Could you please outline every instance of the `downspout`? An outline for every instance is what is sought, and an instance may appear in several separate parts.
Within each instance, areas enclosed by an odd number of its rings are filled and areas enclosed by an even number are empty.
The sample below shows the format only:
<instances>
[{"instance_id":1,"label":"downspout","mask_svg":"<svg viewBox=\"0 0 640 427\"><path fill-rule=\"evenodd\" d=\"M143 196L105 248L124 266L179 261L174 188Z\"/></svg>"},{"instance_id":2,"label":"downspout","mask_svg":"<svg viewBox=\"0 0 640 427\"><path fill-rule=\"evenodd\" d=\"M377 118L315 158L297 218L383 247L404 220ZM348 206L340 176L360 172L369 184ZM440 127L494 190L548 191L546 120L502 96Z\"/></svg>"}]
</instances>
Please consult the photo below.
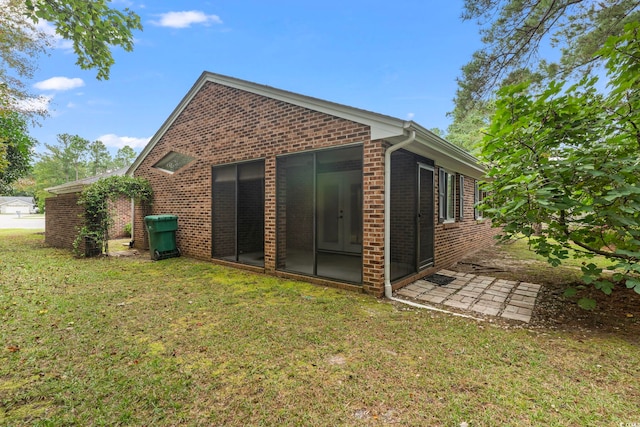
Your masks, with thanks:
<instances>
[{"instance_id":1,"label":"downspout","mask_svg":"<svg viewBox=\"0 0 640 427\"><path fill-rule=\"evenodd\" d=\"M393 297L393 292L390 277L390 196L391 174L391 157L392 153L410 144L415 141L415 130L412 130L408 138L388 148L385 153L384 197L384 293L386 298L401 303L418 308L445 313L451 315L481 321L485 320L464 314L457 313L418 303Z\"/></svg>"}]
</instances>

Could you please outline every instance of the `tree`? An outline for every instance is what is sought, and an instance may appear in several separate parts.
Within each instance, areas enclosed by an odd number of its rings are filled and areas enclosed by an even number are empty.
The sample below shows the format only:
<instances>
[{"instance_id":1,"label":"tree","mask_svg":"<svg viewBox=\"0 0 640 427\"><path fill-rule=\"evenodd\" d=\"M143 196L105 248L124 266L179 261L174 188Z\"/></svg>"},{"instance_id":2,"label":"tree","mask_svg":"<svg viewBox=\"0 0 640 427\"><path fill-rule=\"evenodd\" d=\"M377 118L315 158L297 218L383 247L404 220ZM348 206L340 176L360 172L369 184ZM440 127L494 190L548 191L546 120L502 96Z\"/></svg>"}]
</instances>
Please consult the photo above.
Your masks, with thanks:
<instances>
[{"instance_id":1,"label":"tree","mask_svg":"<svg viewBox=\"0 0 640 427\"><path fill-rule=\"evenodd\" d=\"M639 0L609 0L598 2L587 0L465 0L463 19L477 21L481 28L482 43L486 46L475 52L470 62L463 67L463 73L455 99L454 120L460 120L475 107L477 101L490 97L494 89L504 85L532 79L533 74L536 79L565 78L575 72L589 73L593 67L601 63L601 56L596 54L608 37L622 34L625 24L640 20ZM547 43L553 48L560 48L561 56L558 62L547 62L540 53Z\"/></svg>"},{"instance_id":2,"label":"tree","mask_svg":"<svg viewBox=\"0 0 640 427\"><path fill-rule=\"evenodd\" d=\"M114 162L113 163L115 168L122 168L130 165L137 157L137 153L130 146L126 145L119 149L116 154L114 158Z\"/></svg>"},{"instance_id":3,"label":"tree","mask_svg":"<svg viewBox=\"0 0 640 427\"><path fill-rule=\"evenodd\" d=\"M56 136L59 144L59 147L44 143L45 147L53 154L53 159L58 162L67 182L73 181L87 176L86 169L85 160L87 156L90 142L87 140L77 135L64 134L60 134Z\"/></svg>"},{"instance_id":4,"label":"tree","mask_svg":"<svg viewBox=\"0 0 640 427\"><path fill-rule=\"evenodd\" d=\"M23 114L11 111L0 109L0 194L9 193L11 190L11 184L18 179L26 175L30 169L30 164L32 157L32 150L36 144L36 141L28 135L28 131L27 122Z\"/></svg>"},{"instance_id":5,"label":"tree","mask_svg":"<svg viewBox=\"0 0 640 427\"><path fill-rule=\"evenodd\" d=\"M119 46L128 52L133 51L133 37L132 30L142 30L142 26L138 15L126 8L122 11L107 7L110 0L94 0L90 1L82 0L24 0L30 17L36 23L42 20L52 22L56 29L56 33L64 38L73 42L73 48L77 58L76 64L83 69L97 69L97 78L107 80L109 76L110 69L114 62L111 52L112 47Z\"/></svg>"},{"instance_id":6,"label":"tree","mask_svg":"<svg viewBox=\"0 0 640 427\"><path fill-rule=\"evenodd\" d=\"M52 45L52 37L39 30L37 24L44 22L52 23L57 34L63 38L72 41L77 60L76 64L83 69L97 69L97 79L104 80L109 78L110 69L114 62L111 50L115 47L120 47L127 51L133 51L133 30L142 30L139 16L126 8L122 11L108 7L110 0L23 0L4 0L0 12L0 65L0 99L13 108L18 108L17 101L25 100L29 95L25 88L24 80L32 79L38 55L47 51Z\"/></svg>"},{"instance_id":7,"label":"tree","mask_svg":"<svg viewBox=\"0 0 640 427\"><path fill-rule=\"evenodd\" d=\"M492 102L483 101L478 103L476 107L463 116L456 120L448 127L446 139L456 145L473 154L478 154L481 147L484 136L484 129L489 125L490 117L494 110Z\"/></svg>"},{"instance_id":8,"label":"tree","mask_svg":"<svg viewBox=\"0 0 640 427\"><path fill-rule=\"evenodd\" d=\"M601 278L602 269L585 261L582 268L583 280L608 293L612 291L615 281L624 281L628 287L640 292L640 23L626 25L623 35L610 38L596 54L604 60L610 81L607 95L596 91L597 78L583 78L579 83L565 89L564 84L552 81L542 90L532 90L532 86L525 83L506 87L498 92L496 108L482 152L482 158L490 167L488 173L490 179L485 188L489 193L483 206L495 225L504 227L502 236L506 239L522 234L529 238L533 249L554 265L560 264L574 248L576 257L590 258L597 254L608 258L616 272L612 281ZM541 230L536 230L535 224L544 224ZM586 306L591 301L581 301Z\"/></svg>"},{"instance_id":9,"label":"tree","mask_svg":"<svg viewBox=\"0 0 640 427\"><path fill-rule=\"evenodd\" d=\"M113 161L105 145L102 141L97 140L89 144L88 149L88 158L89 156L88 167L89 173L93 176L104 173L108 171Z\"/></svg>"},{"instance_id":10,"label":"tree","mask_svg":"<svg viewBox=\"0 0 640 427\"><path fill-rule=\"evenodd\" d=\"M3 0L0 15L0 57L0 103L6 108L13 104L11 100L26 99L28 95L23 80L31 79L36 68L35 59L40 54L45 52L50 45L50 38L25 16L26 10L23 0Z\"/></svg>"}]
</instances>

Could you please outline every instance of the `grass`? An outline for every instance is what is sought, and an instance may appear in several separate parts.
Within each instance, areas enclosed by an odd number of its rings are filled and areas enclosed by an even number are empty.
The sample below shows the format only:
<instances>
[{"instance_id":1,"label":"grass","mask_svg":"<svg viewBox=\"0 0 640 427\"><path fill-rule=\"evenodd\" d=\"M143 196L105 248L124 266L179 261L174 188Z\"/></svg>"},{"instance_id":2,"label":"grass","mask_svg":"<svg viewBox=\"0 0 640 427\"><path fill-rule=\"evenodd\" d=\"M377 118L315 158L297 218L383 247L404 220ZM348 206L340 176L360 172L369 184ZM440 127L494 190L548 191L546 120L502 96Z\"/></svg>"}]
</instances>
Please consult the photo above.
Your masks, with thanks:
<instances>
[{"instance_id":1,"label":"grass","mask_svg":"<svg viewBox=\"0 0 640 427\"><path fill-rule=\"evenodd\" d=\"M502 327L396 305L374 297L244 272L182 257L156 262L141 258L74 259L69 252L44 247L42 236L24 231L0 230L0 307L2 346L0 350L0 425L56 426L61 425L453 425L613 425L640 421L640 383L640 354L636 345L619 338L599 336L577 340L568 334Z\"/></svg>"},{"instance_id":2,"label":"grass","mask_svg":"<svg viewBox=\"0 0 640 427\"><path fill-rule=\"evenodd\" d=\"M538 255L530 249L528 239L522 238L509 241L505 243L499 243L485 251L480 251L479 257L489 261L498 266L515 268L511 275L497 275L501 277L547 284L552 283L570 285L582 282L582 273L579 267L591 263L606 270L612 267L613 263L603 256L594 256L590 258L576 258L574 249L569 251L569 257L563 260L560 266L552 267L543 256ZM469 259L473 261L473 256Z\"/></svg>"},{"instance_id":3,"label":"grass","mask_svg":"<svg viewBox=\"0 0 640 427\"><path fill-rule=\"evenodd\" d=\"M562 260L562 266L579 268L585 264L593 263L598 267L605 269L612 267L615 264L610 260L603 256L595 255L590 258L586 258L582 256L583 250L576 245L572 245L573 249L569 250L568 258ZM522 238L509 243L510 247L509 252L518 259L532 259L537 261L541 261L549 265L544 257L536 254L529 248L529 244L527 238Z\"/></svg>"}]
</instances>

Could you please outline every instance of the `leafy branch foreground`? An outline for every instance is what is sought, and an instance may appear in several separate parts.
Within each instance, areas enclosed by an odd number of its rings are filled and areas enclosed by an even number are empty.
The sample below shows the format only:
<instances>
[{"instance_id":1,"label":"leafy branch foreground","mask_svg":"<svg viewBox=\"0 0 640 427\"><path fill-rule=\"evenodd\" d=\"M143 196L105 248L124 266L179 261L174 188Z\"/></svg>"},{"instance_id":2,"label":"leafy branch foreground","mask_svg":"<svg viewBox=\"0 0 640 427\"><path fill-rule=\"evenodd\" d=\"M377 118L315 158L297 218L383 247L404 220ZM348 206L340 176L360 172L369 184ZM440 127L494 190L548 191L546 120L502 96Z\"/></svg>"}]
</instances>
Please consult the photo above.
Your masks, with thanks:
<instances>
[{"instance_id":1,"label":"leafy branch foreground","mask_svg":"<svg viewBox=\"0 0 640 427\"><path fill-rule=\"evenodd\" d=\"M584 281L610 295L617 281L640 294L640 23L626 25L623 36L610 38L598 53L606 62L609 81L607 94L599 93L596 79L586 79L566 89L563 83L552 82L540 93L532 93L531 87L525 84L504 88L498 94L496 109L482 154L490 168L488 174L491 180L485 188L490 192L483 205L495 226L503 226L505 240L522 233L530 239L533 249L554 265L558 265L568 258L573 248L575 255L585 260L582 270ZM614 272L611 280L602 276L603 269L588 260L597 255L610 259Z\"/></svg>"},{"instance_id":2,"label":"leafy branch foreground","mask_svg":"<svg viewBox=\"0 0 640 427\"><path fill-rule=\"evenodd\" d=\"M0 229L0 314L2 318L0 358L0 425L454 425L617 425L640 420L640 385L637 380L640 355L637 345L612 336L587 336L504 328L430 312L420 311L358 294L244 272L186 258L154 262L138 258L75 259L66 251L43 247L42 236Z\"/></svg>"}]
</instances>

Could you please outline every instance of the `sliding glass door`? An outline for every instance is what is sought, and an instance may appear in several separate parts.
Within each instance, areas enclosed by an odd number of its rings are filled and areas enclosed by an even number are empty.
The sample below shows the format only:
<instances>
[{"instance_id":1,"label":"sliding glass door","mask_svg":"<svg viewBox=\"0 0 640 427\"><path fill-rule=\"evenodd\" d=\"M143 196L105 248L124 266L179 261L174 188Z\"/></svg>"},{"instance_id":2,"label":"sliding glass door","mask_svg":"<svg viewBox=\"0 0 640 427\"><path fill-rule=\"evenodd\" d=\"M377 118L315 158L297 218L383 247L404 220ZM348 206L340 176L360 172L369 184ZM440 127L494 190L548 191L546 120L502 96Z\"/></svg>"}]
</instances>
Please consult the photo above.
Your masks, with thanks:
<instances>
[{"instance_id":1,"label":"sliding glass door","mask_svg":"<svg viewBox=\"0 0 640 427\"><path fill-rule=\"evenodd\" d=\"M277 159L277 206L278 242L277 267L282 270L358 283L362 282L362 212L363 208L362 171L362 146L283 156Z\"/></svg>"},{"instance_id":2,"label":"sliding glass door","mask_svg":"<svg viewBox=\"0 0 640 427\"><path fill-rule=\"evenodd\" d=\"M264 266L264 160L252 162L212 167L212 257L260 266Z\"/></svg>"}]
</instances>

